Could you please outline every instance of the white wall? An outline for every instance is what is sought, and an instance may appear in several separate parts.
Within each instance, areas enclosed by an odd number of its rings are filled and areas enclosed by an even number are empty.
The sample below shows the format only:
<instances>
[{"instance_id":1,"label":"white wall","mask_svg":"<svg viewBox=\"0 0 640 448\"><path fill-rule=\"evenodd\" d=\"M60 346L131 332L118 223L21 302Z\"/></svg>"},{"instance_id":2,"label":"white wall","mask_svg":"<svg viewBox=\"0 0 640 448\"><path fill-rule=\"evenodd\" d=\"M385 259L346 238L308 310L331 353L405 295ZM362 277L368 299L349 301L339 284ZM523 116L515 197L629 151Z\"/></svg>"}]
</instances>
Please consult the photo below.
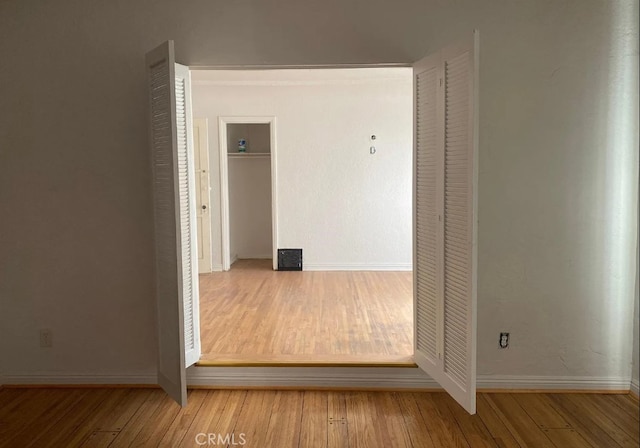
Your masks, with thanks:
<instances>
[{"instance_id":1,"label":"white wall","mask_svg":"<svg viewBox=\"0 0 640 448\"><path fill-rule=\"evenodd\" d=\"M637 235L638 147L637 2L565 2L497 2L481 14L452 9L433 9L431 34L444 43L472 25L480 28L481 37L478 314L479 347L478 372L511 375L542 375L554 377L592 377L629 378L635 266L635 249ZM511 331L511 349L498 350L498 330Z\"/></svg>"},{"instance_id":2,"label":"white wall","mask_svg":"<svg viewBox=\"0 0 640 448\"><path fill-rule=\"evenodd\" d=\"M234 71L192 71L194 116L209 119L210 135L218 135L218 116L276 116L278 216L278 242L280 248L302 248L305 269L410 269L412 253L411 214L412 113L411 70L405 68L377 69ZM210 147L213 197L219 197L219 142L212 137ZM214 265L219 263L220 238L213 237ZM219 218L212 219L212 235L221 235ZM371 134L376 135L374 156L370 154ZM246 160L234 160L237 165Z\"/></svg>"},{"instance_id":3,"label":"white wall","mask_svg":"<svg viewBox=\"0 0 640 448\"><path fill-rule=\"evenodd\" d=\"M0 355L10 379L19 374L143 375L155 369L155 335L152 290L151 198L147 131L144 52L167 39L176 40L178 60L187 64L295 64L409 62L474 27L481 31L479 289L479 373L485 375L528 375L569 378L629 378L631 364L638 151L637 132L637 1L572 0L554 1L464 0L444 3L433 0L369 1L328 0L314 5L291 0L212 2L71 0L66 2L0 1L0 211ZM38 328L53 328L54 348L46 351L38 347ZM498 351L498 331L512 331L512 347Z\"/></svg>"},{"instance_id":4,"label":"white wall","mask_svg":"<svg viewBox=\"0 0 640 448\"><path fill-rule=\"evenodd\" d=\"M237 259L273 258L272 236L271 171L270 158L236 158L230 157L228 161L230 257L231 262ZM220 254L220 240L216 239L214 252L214 265L221 263ZM220 233L220 222L216 222L215 226L218 234ZM219 183L216 189L212 194L219 194Z\"/></svg>"}]
</instances>

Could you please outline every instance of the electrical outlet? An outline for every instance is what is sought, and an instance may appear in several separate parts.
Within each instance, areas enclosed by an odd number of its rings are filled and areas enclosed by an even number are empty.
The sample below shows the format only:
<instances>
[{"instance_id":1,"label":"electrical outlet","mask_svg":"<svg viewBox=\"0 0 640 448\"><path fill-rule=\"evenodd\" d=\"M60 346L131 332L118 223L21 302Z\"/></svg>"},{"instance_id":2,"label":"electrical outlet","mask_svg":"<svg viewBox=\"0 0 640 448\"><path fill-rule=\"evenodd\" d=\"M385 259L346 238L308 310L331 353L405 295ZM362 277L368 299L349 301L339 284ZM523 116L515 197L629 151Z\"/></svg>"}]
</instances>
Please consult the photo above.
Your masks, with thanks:
<instances>
[{"instance_id":1,"label":"electrical outlet","mask_svg":"<svg viewBox=\"0 0 640 448\"><path fill-rule=\"evenodd\" d=\"M500 334L499 343L499 347L502 349L508 348L509 344L509 335L511 335L507 332L501 332Z\"/></svg>"},{"instance_id":2,"label":"electrical outlet","mask_svg":"<svg viewBox=\"0 0 640 448\"><path fill-rule=\"evenodd\" d=\"M51 348L53 345L53 341L52 330L50 329L41 329L40 332L40 347L45 348Z\"/></svg>"}]
</instances>

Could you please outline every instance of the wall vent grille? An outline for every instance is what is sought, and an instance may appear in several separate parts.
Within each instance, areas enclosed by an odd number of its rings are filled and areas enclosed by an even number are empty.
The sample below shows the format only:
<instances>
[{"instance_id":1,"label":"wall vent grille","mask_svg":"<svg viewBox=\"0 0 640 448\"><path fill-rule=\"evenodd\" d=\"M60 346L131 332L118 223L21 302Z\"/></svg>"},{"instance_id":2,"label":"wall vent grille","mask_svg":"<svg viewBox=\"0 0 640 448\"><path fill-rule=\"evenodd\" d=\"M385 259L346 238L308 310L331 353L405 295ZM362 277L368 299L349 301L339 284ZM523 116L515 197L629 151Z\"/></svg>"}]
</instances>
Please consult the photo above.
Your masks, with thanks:
<instances>
[{"instance_id":1,"label":"wall vent grille","mask_svg":"<svg viewBox=\"0 0 640 448\"><path fill-rule=\"evenodd\" d=\"M302 249L278 249L278 270L285 271L303 271L303 266Z\"/></svg>"}]
</instances>

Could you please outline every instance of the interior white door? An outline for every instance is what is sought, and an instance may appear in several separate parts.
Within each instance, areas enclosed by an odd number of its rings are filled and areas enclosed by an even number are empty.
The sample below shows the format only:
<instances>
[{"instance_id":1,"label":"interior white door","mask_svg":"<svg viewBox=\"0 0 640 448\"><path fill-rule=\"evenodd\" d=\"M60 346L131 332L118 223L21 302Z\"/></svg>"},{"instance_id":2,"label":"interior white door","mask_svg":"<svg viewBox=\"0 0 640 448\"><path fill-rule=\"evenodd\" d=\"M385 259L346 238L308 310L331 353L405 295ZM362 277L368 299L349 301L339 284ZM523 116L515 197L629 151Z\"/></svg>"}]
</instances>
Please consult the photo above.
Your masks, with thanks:
<instances>
[{"instance_id":1,"label":"interior white door","mask_svg":"<svg viewBox=\"0 0 640 448\"><path fill-rule=\"evenodd\" d=\"M196 181L191 92L191 79L188 67L175 63L175 81L177 128L178 142L177 149L178 173L177 186L180 203L179 207L181 248L180 260L182 267L182 294L184 314L185 368L195 364L201 356L200 337L199 310L199 281L197 268L198 258L198 243L196 205Z\"/></svg>"},{"instance_id":2,"label":"interior white door","mask_svg":"<svg viewBox=\"0 0 640 448\"><path fill-rule=\"evenodd\" d=\"M186 405L187 396L186 383L186 367L198 360L200 348L198 313L198 280L193 271L196 263L195 218L194 176L189 73L188 68L175 64L173 41L168 41L148 53L146 58L150 107L150 135L153 187L155 270L155 291L157 306L158 358L158 382L163 389L182 406Z\"/></svg>"},{"instance_id":3,"label":"interior white door","mask_svg":"<svg viewBox=\"0 0 640 448\"><path fill-rule=\"evenodd\" d=\"M208 126L207 119L194 119L194 151L196 208L198 252L198 273L210 273L212 269L211 223L210 192L210 177L208 152L209 148L208 143Z\"/></svg>"},{"instance_id":4,"label":"interior white door","mask_svg":"<svg viewBox=\"0 0 640 448\"><path fill-rule=\"evenodd\" d=\"M414 66L414 263L415 362L427 373L438 382L472 415L476 411L476 347L477 181L477 141L478 35L475 31L472 39L446 48L417 62Z\"/></svg>"}]
</instances>

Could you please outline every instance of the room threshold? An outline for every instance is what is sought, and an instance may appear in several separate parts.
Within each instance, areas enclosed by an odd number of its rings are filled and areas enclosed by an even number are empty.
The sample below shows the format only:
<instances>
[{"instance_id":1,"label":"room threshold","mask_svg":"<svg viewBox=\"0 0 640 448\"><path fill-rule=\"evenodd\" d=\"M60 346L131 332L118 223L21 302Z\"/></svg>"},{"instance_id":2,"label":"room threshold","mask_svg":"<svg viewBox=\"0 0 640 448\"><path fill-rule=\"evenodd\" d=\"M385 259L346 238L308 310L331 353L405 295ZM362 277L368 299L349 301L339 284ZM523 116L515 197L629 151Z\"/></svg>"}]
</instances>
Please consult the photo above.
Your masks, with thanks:
<instances>
[{"instance_id":1,"label":"room threshold","mask_svg":"<svg viewBox=\"0 0 640 448\"><path fill-rule=\"evenodd\" d=\"M407 368L418 368L412 356L391 356L387 355L379 356L365 355L359 356L353 355L239 355L203 355L195 365L199 367L384 367Z\"/></svg>"}]
</instances>

